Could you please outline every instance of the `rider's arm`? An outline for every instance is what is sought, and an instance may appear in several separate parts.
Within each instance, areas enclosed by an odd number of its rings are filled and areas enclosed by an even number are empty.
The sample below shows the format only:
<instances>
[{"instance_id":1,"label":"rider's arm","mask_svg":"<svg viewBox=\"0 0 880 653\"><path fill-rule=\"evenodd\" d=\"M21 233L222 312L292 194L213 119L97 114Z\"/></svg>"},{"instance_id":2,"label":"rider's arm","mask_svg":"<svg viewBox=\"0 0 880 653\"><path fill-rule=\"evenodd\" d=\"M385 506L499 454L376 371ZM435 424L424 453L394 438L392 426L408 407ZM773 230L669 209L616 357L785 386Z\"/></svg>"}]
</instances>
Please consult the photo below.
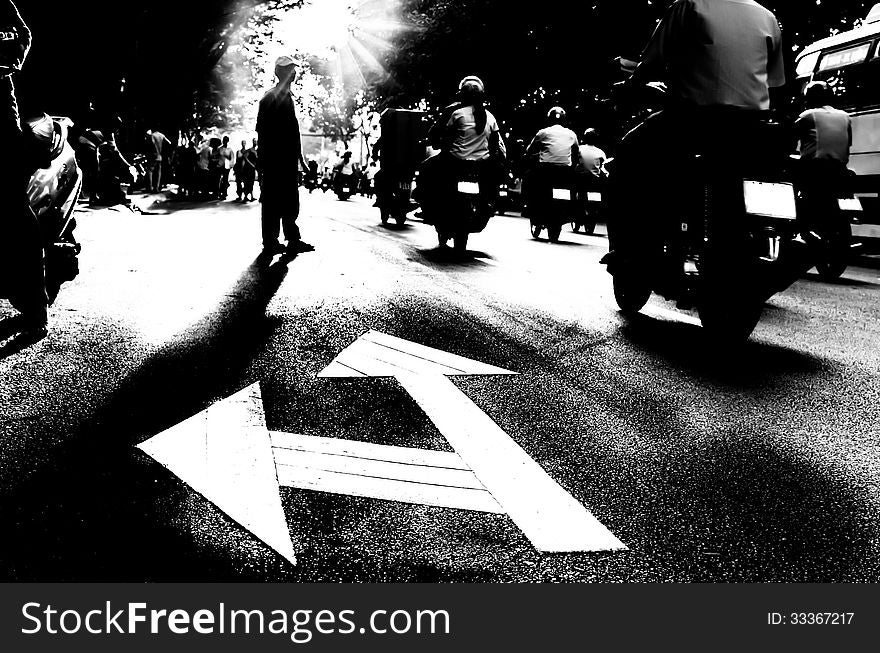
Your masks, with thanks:
<instances>
[{"instance_id":1,"label":"rider's arm","mask_svg":"<svg viewBox=\"0 0 880 653\"><path fill-rule=\"evenodd\" d=\"M529 145L526 150L526 156L537 156L541 151L543 142L542 139L542 133L540 130L533 139Z\"/></svg>"},{"instance_id":2,"label":"rider's arm","mask_svg":"<svg viewBox=\"0 0 880 653\"><path fill-rule=\"evenodd\" d=\"M680 33L686 22L690 9L690 3L686 0L677 0L668 10L658 25L650 41L643 52L638 66L632 76L632 81L638 83L644 83L656 80L663 75L675 48L680 40Z\"/></svg>"}]
</instances>

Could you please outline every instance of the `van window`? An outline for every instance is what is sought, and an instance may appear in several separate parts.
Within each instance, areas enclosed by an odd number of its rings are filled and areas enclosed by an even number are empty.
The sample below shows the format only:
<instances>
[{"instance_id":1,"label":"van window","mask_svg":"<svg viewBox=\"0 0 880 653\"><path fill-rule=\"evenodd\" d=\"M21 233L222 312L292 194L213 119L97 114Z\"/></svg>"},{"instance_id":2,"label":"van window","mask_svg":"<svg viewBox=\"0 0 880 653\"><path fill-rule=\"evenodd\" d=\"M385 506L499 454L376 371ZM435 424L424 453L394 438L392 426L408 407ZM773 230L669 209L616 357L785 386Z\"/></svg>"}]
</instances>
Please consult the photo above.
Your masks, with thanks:
<instances>
[{"instance_id":1,"label":"van window","mask_svg":"<svg viewBox=\"0 0 880 653\"><path fill-rule=\"evenodd\" d=\"M867 42L845 49L823 54L819 63L818 72L823 72L835 69L838 69L865 62L872 49L872 42Z\"/></svg>"}]
</instances>

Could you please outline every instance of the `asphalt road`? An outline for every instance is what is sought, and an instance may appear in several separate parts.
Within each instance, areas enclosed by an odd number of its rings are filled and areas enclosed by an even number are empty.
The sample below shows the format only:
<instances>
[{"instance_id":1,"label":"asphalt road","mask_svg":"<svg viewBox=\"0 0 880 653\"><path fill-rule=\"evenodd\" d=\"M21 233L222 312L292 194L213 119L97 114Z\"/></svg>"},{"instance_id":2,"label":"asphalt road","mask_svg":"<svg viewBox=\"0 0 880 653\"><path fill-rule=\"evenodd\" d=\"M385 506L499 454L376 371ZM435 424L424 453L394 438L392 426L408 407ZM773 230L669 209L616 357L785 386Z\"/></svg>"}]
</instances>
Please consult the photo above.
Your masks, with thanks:
<instances>
[{"instance_id":1,"label":"asphalt road","mask_svg":"<svg viewBox=\"0 0 880 653\"><path fill-rule=\"evenodd\" d=\"M47 340L23 351L0 347L0 576L6 580L163 581L258 580L327 581L817 581L880 581L880 300L880 272L854 267L835 285L810 276L770 302L750 343L720 352L703 339L693 316L653 298L645 315L630 320L619 315L600 259L607 240L564 231L560 245L531 240L527 222L518 217L496 217L483 234L473 236L464 261L441 255L432 228L415 221L402 228L382 228L368 200L305 196L302 232L318 251L267 266L258 264L259 210L255 204L162 205L145 215L115 210L85 211L78 217L83 248L81 277L61 290ZM516 372L516 376L459 377L452 381L554 479L628 547L626 551L541 555L508 516L285 488L279 490L298 562L292 565L135 446L252 384L259 384L270 430L440 451L453 449L412 397L393 378L319 379L317 375L347 346L371 329ZM3 302L0 319L13 313Z\"/></svg>"}]
</instances>

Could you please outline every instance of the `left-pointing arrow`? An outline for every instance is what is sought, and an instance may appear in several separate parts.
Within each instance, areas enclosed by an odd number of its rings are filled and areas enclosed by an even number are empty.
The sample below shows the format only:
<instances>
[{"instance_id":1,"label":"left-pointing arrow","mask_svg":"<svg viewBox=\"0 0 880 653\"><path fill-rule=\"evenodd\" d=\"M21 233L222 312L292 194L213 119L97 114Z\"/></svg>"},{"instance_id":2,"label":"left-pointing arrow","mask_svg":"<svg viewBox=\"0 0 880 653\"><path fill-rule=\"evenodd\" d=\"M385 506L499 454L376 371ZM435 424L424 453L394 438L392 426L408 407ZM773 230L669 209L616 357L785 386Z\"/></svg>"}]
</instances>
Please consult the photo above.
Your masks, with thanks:
<instances>
[{"instance_id":1,"label":"left-pointing arrow","mask_svg":"<svg viewBox=\"0 0 880 653\"><path fill-rule=\"evenodd\" d=\"M141 444L139 448L174 474L290 562L296 564L294 550L281 502L277 475L259 387L255 384Z\"/></svg>"}]
</instances>

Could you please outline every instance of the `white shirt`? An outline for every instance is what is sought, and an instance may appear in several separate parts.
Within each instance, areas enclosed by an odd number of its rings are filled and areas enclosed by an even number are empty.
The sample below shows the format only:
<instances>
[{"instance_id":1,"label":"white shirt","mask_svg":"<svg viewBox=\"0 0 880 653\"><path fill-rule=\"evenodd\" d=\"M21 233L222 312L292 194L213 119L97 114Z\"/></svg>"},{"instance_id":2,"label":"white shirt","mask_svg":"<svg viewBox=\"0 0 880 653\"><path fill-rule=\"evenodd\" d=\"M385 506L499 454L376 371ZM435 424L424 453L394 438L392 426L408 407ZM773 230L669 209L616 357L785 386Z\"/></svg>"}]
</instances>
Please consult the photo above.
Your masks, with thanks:
<instances>
[{"instance_id":1,"label":"white shirt","mask_svg":"<svg viewBox=\"0 0 880 653\"><path fill-rule=\"evenodd\" d=\"M477 131L473 106L467 106L458 109L452 113L445 127L455 133L449 150L450 154L459 159L473 161L483 160L489 157L489 139L492 133L499 132L499 126L494 116L488 110L486 125L482 132ZM503 150L503 141L501 145Z\"/></svg>"},{"instance_id":2,"label":"white shirt","mask_svg":"<svg viewBox=\"0 0 880 653\"><path fill-rule=\"evenodd\" d=\"M573 162L573 150L578 147L578 140L576 134L569 129L557 124L543 129L538 132L526 151L530 154L538 154L540 163L571 166Z\"/></svg>"},{"instance_id":3,"label":"white shirt","mask_svg":"<svg viewBox=\"0 0 880 653\"><path fill-rule=\"evenodd\" d=\"M753 0L677 0L670 8L656 30L642 57L640 67L664 69L672 97L687 104L699 106L725 106L767 111L770 107L769 89L785 85L785 77L780 26L774 14Z\"/></svg>"},{"instance_id":4,"label":"white shirt","mask_svg":"<svg viewBox=\"0 0 880 653\"><path fill-rule=\"evenodd\" d=\"M604 165L607 158L606 153L599 148L591 145L583 145L579 148L580 160L580 167L582 171L591 174L596 177L601 177L604 170Z\"/></svg>"},{"instance_id":5,"label":"white shirt","mask_svg":"<svg viewBox=\"0 0 880 653\"><path fill-rule=\"evenodd\" d=\"M801 114L795 124L795 128L800 140L800 149L802 160L814 160L818 159L839 161L844 164L848 164L850 156L851 134L851 119L848 113L828 106L822 108L809 110Z\"/></svg>"}]
</instances>

